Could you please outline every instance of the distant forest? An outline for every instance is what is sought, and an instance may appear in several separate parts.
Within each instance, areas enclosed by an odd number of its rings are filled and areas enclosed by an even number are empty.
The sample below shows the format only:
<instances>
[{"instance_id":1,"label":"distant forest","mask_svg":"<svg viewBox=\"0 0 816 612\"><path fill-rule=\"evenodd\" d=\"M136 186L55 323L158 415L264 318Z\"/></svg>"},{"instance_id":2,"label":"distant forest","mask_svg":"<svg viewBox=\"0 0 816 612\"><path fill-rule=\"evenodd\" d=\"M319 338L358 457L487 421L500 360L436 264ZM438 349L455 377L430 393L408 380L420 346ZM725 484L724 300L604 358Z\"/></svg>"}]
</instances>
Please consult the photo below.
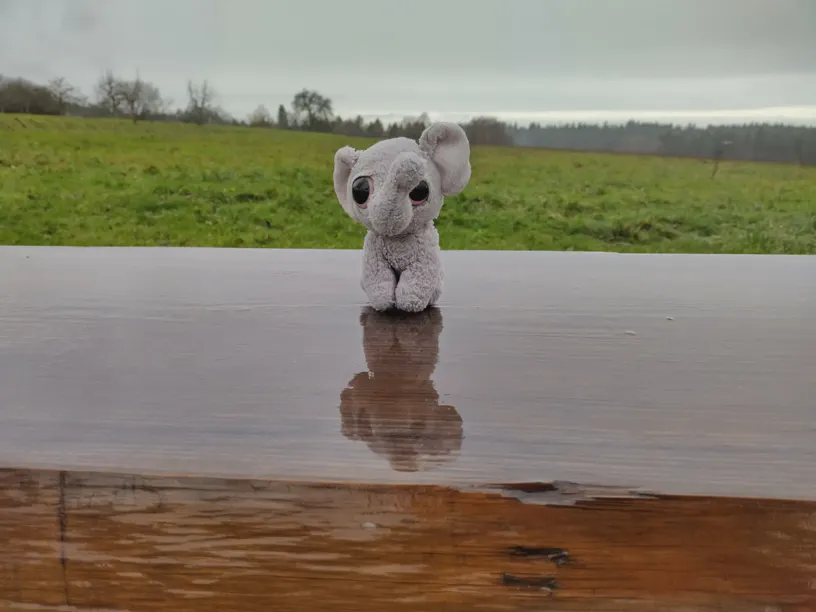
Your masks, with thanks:
<instances>
[{"instance_id":1,"label":"distant forest","mask_svg":"<svg viewBox=\"0 0 816 612\"><path fill-rule=\"evenodd\" d=\"M165 97L156 86L140 77L125 80L109 71L100 76L90 98L64 78L57 78L44 85L22 78L0 76L0 113L15 113L88 117L126 117L135 122L144 120L239 125L255 128L298 130L378 138L405 136L416 139L430 122L427 114L386 124L379 120L365 121L363 117L343 118L334 113L332 100L316 91L305 89L294 94L289 106L279 105L274 115L264 106L260 106L244 119L233 117L217 105L217 94L207 82L187 82L187 101L179 106ZM816 127L761 123L701 127L631 121L624 124L599 124L579 123L544 125L535 123L526 126L505 123L493 117L479 117L462 124L473 144L688 157L710 159L774 162L816 166Z\"/></svg>"}]
</instances>

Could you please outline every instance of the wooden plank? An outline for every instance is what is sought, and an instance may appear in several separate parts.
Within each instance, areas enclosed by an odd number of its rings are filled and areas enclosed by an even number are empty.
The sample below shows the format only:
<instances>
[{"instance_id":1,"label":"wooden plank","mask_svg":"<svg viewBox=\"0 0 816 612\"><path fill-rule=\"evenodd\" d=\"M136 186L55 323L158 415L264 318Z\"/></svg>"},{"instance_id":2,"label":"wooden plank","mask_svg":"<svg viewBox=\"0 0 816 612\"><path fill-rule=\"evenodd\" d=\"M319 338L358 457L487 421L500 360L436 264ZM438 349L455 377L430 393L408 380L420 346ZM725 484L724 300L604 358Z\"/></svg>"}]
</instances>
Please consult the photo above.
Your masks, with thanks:
<instances>
[{"instance_id":1,"label":"wooden plank","mask_svg":"<svg viewBox=\"0 0 816 612\"><path fill-rule=\"evenodd\" d=\"M25 470L1 470L0 475L0 539L2 550L0 557L0 610L6 600L48 607L61 605L65 599L65 530L67 522L67 509L60 485L60 475L54 472L37 472Z\"/></svg>"},{"instance_id":2,"label":"wooden plank","mask_svg":"<svg viewBox=\"0 0 816 612\"><path fill-rule=\"evenodd\" d=\"M61 498L67 511L61 546L68 552L63 573L53 571L56 552L45 558L41 541L54 533L25 529L1 533L15 543L2 559L19 576L26 570L27 585L0 580L0 610L110 610L125 611L272 610L313 612L335 610L462 611L483 610L797 612L816 610L816 502L683 497L586 500L570 506L519 502L512 490L486 492L462 491L433 486L329 485L202 478L141 477L119 473L0 471L0 529L23 516L14 508L25 508L30 527L55 523L53 500ZM28 493L31 481L41 482L35 497ZM42 570L36 582L28 568ZM528 491L527 502L537 494Z\"/></svg>"},{"instance_id":3,"label":"wooden plank","mask_svg":"<svg viewBox=\"0 0 816 612\"><path fill-rule=\"evenodd\" d=\"M105 470L147 474L462 486L484 483L568 481L666 493L816 499L816 259L809 257L629 255L577 253L444 252L447 283L440 309L405 321L368 315L361 325L364 297L359 287L359 252L348 251L52 248L0 247L0 420L0 465L12 467Z\"/></svg>"},{"instance_id":4,"label":"wooden plank","mask_svg":"<svg viewBox=\"0 0 816 612\"><path fill-rule=\"evenodd\" d=\"M417 316L385 316L366 310L358 283L358 252L28 248L0 248L0 467L0 586L0 610L384 610L513 610L806 612L816 608L816 262L808 257L650 256L538 253L445 253L448 283L441 307Z\"/></svg>"}]
</instances>

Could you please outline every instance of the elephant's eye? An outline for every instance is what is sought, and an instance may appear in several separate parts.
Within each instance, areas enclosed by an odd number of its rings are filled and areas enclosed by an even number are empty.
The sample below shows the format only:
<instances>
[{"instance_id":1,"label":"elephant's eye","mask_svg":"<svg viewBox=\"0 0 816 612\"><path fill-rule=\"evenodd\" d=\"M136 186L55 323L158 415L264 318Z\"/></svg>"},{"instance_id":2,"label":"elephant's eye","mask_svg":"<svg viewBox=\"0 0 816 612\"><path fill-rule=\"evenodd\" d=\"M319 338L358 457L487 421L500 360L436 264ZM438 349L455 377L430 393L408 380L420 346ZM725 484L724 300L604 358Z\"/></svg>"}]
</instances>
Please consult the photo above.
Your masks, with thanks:
<instances>
[{"instance_id":1,"label":"elephant's eye","mask_svg":"<svg viewBox=\"0 0 816 612\"><path fill-rule=\"evenodd\" d=\"M371 180L367 177L362 176L355 179L352 184L352 196L356 204L361 208L365 208L371 192Z\"/></svg>"},{"instance_id":2,"label":"elephant's eye","mask_svg":"<svg viewBox=\"0 0 816 612\"><path fill-rule=\"evenodd\" d=\"M426 181L422 180L409 194L409 198L411 199L413 205L418 206L425 202L429 196L429 187Z\"/></svg>"}]
</instances>

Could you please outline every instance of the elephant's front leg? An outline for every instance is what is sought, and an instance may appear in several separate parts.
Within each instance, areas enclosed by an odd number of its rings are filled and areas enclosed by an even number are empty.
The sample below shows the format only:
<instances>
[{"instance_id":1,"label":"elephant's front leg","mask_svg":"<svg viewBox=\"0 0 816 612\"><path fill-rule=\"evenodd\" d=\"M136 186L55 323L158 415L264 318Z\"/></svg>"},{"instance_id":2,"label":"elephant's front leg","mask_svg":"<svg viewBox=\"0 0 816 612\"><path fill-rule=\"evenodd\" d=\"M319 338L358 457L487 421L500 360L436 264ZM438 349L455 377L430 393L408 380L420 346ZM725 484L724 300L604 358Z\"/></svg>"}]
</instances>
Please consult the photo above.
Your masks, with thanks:
<instances>
[{"instance_id":1,"label":"elephant's front leg","mask_svg":"<svg viewBox=\"0 0 816 612\"><path fill-rule=\"evenodd\" d=\"M364 248L363 259L363 269L361 286L367 295L370 304L375 310L384 311L394 307L397 279L395 272L382 256L374 248Z\"/></svg>"},{"instance_id":2,"label":"elephant's front leg","mask_svg":"<svg viewBox=\"0 0 816 612\"><path fill-rule=\"evenodd\" d=\"M404 311L413 312L420 312L434 304L441 294L442 282L442 270L440 258L432 254L426 254L420 258L406 269L400 276L395 295L397 308Z\"/></svg>"}]
</instances>

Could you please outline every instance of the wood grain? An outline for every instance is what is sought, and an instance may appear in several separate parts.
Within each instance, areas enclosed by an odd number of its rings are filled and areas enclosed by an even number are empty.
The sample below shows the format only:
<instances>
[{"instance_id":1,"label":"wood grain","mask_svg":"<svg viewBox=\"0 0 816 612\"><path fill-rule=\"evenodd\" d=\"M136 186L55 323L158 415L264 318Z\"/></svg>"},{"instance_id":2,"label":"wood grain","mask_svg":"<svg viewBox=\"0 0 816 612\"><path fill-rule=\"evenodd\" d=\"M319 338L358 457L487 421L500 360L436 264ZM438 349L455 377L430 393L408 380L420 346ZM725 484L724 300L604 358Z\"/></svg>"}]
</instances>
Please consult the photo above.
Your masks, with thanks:
<instances>
[{"instance_id":1,"label":"wood grain","mask_svg":"<svg viewBox=\"0 0 816 612\"><path fill-rule=\"evenodd\" d=\"M6 543L0 562L0 609L156 611L239 610L385 610L464 611L479 610L648 611L802 612L816 610L816 506L815 502L688 497L584 500L572 505L521 504L511 491L465 492L433 486L330 485L198 478L141 477L119 474L9 470L0 472L0 541Z\"/></svg>"}]
</instances>

